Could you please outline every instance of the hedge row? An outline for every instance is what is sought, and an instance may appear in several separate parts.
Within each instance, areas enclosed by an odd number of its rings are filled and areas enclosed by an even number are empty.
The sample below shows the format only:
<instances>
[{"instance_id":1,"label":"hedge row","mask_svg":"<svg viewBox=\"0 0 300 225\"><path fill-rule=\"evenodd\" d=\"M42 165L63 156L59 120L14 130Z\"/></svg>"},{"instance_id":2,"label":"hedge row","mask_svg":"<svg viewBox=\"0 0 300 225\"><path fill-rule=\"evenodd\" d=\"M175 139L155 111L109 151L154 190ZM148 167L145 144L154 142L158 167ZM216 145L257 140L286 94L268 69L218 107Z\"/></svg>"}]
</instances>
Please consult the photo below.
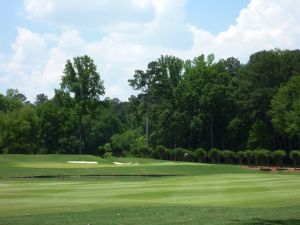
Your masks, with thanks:
<instances>
[{"instance_id":1,"label":"hedge row","mask_svg":"<svg viewBox=\"0 0 300 225\"><path fill-rule=\"evenodd\" d=\"M194 151L189 150L181 148L168 149L161 144L153 149L151 149L146 146L142 146L139 148L131 151L131 155L139 157L152 158L166 160L182 161L199 162L223 163L230 164L236 163L243 164L263 166L264 165L275 165L279 167L289 160L293 161L294 168L300 164L300 150L295 150L291 151L288 155L284 150L278 150L272 151L265 149L248 150L235 152L230 150L221 150L214 148L206 152L203 148L199 148Z\"/></svg>"}]
</instances>

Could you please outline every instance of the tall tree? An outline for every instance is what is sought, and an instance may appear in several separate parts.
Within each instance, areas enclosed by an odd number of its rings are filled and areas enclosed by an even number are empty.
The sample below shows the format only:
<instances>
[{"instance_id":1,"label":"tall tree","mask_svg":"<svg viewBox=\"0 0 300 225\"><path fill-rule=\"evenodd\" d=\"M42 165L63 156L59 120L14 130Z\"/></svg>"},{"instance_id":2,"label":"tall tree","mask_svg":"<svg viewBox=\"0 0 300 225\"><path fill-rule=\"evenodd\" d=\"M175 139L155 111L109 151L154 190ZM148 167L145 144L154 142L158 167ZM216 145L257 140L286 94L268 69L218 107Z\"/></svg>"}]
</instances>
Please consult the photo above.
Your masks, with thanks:
<instances>
[{"instance_id":1,"label":"tall tree","mask_svg":"<svg viewBox=\"0 0 300 225\"><path fill-rule=\"evenodd\" d=\"M230 93L231 92L229 84L232 76L225 70L223 65L219 63L213 63L214 59L213 55L208 56L207 59L202 55L189 62L186 67L186 71L183 82L184 92L184 99L183 104L185 105L185 109L189 115L190 123L191 146L203 146L207 148L218 147L223 147L224 140L223 140L227 125L229 119L227 117L232 110L232 101Z\"/></svg>"},{"instance_id":2,"label":"tall tree","mask_svg":"<svg viewBox=\"0 0 300 225\"><path fill-rule=\"evenodd\" d=\"M160 70L159 66L157 62L153 61L148 64L148 70L144 72L144 71L140 70L136 70L133 79L129 79L128 81L130 85L131 86L132 86L134 90L139 90L142 92L144 101L143 101L146 107L146 129L145 127L146 133L146 144L149 145L149 116L150 98L151 88L154 83L154 79L155 75L159 74L159 70Z\"/></svg>"},{"instance_id":3,"label":"tall tree","mask_svg":"<svg viewBox=\"0 0 300 225\"><path fill-rule=\"evenodd\" d=\"M100 78L97 68L93 60L89 56L85 55L80 57L75 57L71 63L71 60L67 60L62 78L61 88L65 91L73 94L75 102L75 110L78 116L79 132L80 143L79 152L81 154L85 143L84 136L83 116L93 109L94 104L100 100L100 96L105 94L103 82Z\"/></svg>"}]
</instances>

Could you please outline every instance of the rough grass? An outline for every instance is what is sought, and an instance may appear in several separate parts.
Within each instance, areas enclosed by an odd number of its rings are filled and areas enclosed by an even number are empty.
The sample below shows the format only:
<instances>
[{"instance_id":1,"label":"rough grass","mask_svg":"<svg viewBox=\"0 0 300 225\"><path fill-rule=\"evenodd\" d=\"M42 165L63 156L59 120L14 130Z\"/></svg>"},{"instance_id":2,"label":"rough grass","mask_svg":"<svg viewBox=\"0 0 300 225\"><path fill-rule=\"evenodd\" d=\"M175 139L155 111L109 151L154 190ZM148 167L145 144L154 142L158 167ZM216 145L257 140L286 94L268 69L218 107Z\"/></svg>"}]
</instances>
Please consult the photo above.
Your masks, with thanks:
<instances>
[{"instance_id":1,"label":"rough grass","mask_svg":"<svg viewBox=\"0 0 300 225\"><path fill-rule=\"evenodd\" d=\"M295 225L300 223L300 175L273 174L242 169L238 166L196 164L192 163L167 163L163 161L140 159L115 159L105 160L89 156L49 155L42 156L0 155L0 169L2 177L7 177L0 180L0 224L26 225L75 224L177 224L242 224L246 225L271 224ZM44 173L55 174L74 174L79 171L81 175L86 173L101 174L135 174L139 175L148 174L181 174L185 176L165 177L149 177L145 176L129 177L82 177L76 176L63 178L59 177L49 179L7 178L11 177L17 173L21 174L32 175ZM70 160L98 161L99 165L70 165L64 162ZM138 162L138 165L114 165L112 161L125 162ZM5 175L1 169L4 169L9 172ZM24 168L29 169L24 172Z\"/></svg>"}]
</instances>

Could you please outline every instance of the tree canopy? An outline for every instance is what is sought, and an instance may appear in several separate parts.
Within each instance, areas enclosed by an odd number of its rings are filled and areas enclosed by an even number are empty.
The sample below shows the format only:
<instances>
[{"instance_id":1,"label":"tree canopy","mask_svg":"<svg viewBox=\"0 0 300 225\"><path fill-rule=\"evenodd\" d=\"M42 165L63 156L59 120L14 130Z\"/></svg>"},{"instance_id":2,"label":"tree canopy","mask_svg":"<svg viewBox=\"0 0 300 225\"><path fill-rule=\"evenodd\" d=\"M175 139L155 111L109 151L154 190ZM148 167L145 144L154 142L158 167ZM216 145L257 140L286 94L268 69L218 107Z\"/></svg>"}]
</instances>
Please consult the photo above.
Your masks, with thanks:
<instances>
[{"instance_id":1,"label":"tree canopy","mask_svg":"<svg viewBox=\"0 0 300 225\"><path fill-rule=\"evenodd\" d=\"M133 74L132 78L128 80L129 84L138 93L124 102L117 99L101 98L105 92L104 84L93 60L88 56L80 56L66 62L59 89L54 90L54 96L50 98L42 93L37 95L34 103L30 103L25 96L16 89L8 89L6 93L0 94L0 153L78 153L127 155L134 154L145 157L153 154L153 157L163 159L176 159L205 161L209 155L216 162L221 160L230 162L238 159L242 162L254 163L255 159L261 163L268 154L279 164L284 150L287 156L292 149L300 149L300 50L274 50L257 52L251 55L248 62L242 63L237 59L232 57L225 59L216 60L214 55L201 55L190 60L183 60L174 56L167 55L150 62L145 70L138 68ZM282 150L271 155L265 151L257 151L256 159L253 152L256 149ZM105 146L110 146L109 151L103 150Z\"/></svg>"}]
</instances>

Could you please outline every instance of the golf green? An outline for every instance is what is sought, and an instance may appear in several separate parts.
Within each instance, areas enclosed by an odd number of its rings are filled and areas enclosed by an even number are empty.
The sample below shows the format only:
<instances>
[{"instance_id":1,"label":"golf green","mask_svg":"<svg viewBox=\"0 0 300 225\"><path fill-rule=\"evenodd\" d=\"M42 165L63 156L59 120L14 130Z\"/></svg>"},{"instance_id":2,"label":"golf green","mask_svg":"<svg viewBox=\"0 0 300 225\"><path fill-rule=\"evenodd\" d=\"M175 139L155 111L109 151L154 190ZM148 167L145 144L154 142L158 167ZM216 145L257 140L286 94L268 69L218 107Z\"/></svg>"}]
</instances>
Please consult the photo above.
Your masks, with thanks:
<instances>
[{"instance_id":1,"label":"golf green","mask_svg":"<svg viewBox=\"0 0 300 225\"><path fill-rule=\"evenodd\" d=\"M153 160L129 158L121 158L103 159L91 156L47 155L42 156L6 155L0 155L0 162L0 224L94 224L257 224L300 224L300 178L298 174L273 173L261 172L243 169L238 166L171 162ZM78 164L66 163L71 160L99 162L96 164ZM27 177L41 176L45 178L27 178Z\"/></svg>"}]
</instances>

